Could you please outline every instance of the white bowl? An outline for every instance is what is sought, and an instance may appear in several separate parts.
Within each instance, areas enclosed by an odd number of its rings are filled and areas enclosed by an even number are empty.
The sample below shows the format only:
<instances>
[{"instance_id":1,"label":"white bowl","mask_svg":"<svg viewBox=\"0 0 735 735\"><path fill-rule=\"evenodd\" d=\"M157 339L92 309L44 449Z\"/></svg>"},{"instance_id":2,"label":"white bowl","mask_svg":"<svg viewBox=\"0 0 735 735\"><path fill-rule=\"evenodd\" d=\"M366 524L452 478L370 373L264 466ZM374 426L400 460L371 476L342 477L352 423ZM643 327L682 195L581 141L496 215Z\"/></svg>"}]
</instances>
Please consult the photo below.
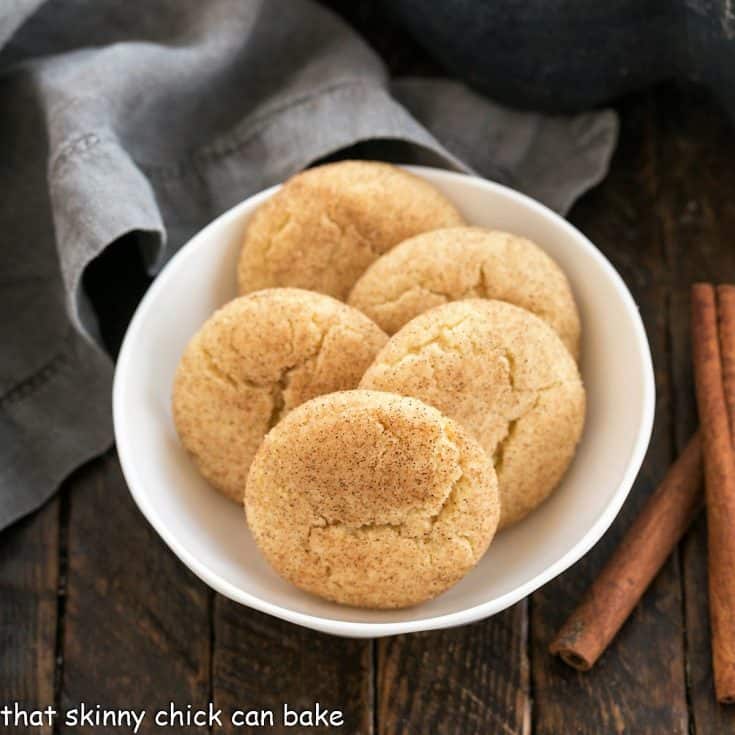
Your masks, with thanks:
<instances>
[{"instance_id":1,"label":"white bowl","mask_svg":"<svg viewBox=\"0 0 735 735\"><path fill-rule=\"evenodd\" d=\"M597 542L616 516L638 472L650 439L656 394L651 359L643 325L629 291L609 262L581 233L546 207L510 189L473 177L428 168L410 167L413 172L431 182L455 203L470 223L509 231L534 239L562 266L571 281L581 313L583 329L581 369L589 398L585 432L572 466L553 496L522 522L498 535L477 567L452 589L430 602L398 611L372 611L336 605L306 594L279 578L260 555L246 526L243 511L210 488L199 475L177 439L170 408L171 387L176 365L188 340L213 311L236 295L235 266L244 227L255 208L275 192L276 187L255 195L219 217L184 246L153 283L131 322L118 360L114 389L114 421L119 456L131 493L144 515L174 552L199 577L218 592L245 605L304 626L343 636L372 637L459 625L490 616L520 600L576 562Z\"/></svg>"}]
</instances>

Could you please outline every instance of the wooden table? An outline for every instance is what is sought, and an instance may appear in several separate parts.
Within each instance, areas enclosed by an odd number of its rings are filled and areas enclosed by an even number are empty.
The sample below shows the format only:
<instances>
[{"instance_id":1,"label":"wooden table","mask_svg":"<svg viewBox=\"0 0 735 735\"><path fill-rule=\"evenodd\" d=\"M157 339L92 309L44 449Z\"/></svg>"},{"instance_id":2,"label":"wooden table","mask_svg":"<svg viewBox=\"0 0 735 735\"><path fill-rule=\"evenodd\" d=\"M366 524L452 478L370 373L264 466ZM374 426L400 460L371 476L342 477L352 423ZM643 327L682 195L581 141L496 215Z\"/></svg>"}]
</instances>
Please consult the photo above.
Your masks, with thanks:
<instances>
[{"instance_id":1,"label":"wooden table","mask_svg":"<svg viewBox=\"0 0 735 735\"><path fill-rule=\"evenodd\" d=\"M345 712L344 733L539 733L665 733L670 734L735 732L735 707L721 708L714 703L709 656L704 526L701 518L654 583L609 651L591 673L579 674L549 656L546 649L553 632L570 611L696 424L689 363L688 288L695 279L735 281L735 155L731 124L703 91L668 85L620 101L621 138L608 180L577 203L570 218L613 261L639 302L655 361L658 396L655 432L643 470L617 522L587 557L527 600L486 621L456 629L370 641L345 640L312 632L252 611L211 592L179 563L141 516L128 493L113 450L72 475L59 495L36 514L0 535L0 703L19 700L30 706L75 706L82 701L111 707L155 709L173 700L181 706L235 708L311 707L314 702ZM434 71L432 63L395 27L384 25L367 3L357 3L349 15L399 72ZM110 318L125 321L130 312L119 305ZM142 732L166 732L147 723ZM207 732L193 726L175 732ZM57 732L89 732L58 727Z\"/></svg>"}]
</instances>

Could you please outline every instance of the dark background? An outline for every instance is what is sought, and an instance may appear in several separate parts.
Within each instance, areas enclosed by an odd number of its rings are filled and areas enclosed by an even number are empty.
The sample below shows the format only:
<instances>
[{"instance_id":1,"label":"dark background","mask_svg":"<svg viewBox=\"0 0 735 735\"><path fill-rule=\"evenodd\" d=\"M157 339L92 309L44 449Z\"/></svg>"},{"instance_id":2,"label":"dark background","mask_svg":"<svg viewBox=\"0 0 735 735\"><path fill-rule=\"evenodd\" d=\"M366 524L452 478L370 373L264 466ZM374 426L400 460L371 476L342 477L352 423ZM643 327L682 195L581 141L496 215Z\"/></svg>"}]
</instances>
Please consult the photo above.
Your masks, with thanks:
<instances>
[{"instance_id":1,"label":"dark background","mask_svg":"<svg viewBox=\"0 0 735 735\"><path fill-rule=\"evenodd\" d=\"M114 450L79 470L66 481L61 493L36 514L0 535L0 703L17 700L28 706L74 707L81 701L108 707L157 709L174 699L179 705L267 708L324 706L344 710L348 733L503 733L510 735L577 733L735 733L735 709L717 706L712 689L707 611L705 533L701 518L662 571L609 651L591 673L579 674L548 655L546 647L695 426L688 334L689 285L693 280L735 281L735 155L732 124L705 90L670 82L616 101L621 120L620 142L607 180L575 205L570 218L614 262L639 303L654 357L658 395L656 428L643 470L614 527L586 558L524 602L488 620L462 628L369 641L348 640L318 634L246 609L212 592L181 565L139 514L126 488ZM86 280L101 315L106 340L113 350L147 282L138 263L121 259L122 249L113 249L91 268ZM406 34L370 2L343 4L329 3L367 37L395 74L445 74ZM120 289L97 289L98 276L115 272Z\"/></svg>"}]
</instances>

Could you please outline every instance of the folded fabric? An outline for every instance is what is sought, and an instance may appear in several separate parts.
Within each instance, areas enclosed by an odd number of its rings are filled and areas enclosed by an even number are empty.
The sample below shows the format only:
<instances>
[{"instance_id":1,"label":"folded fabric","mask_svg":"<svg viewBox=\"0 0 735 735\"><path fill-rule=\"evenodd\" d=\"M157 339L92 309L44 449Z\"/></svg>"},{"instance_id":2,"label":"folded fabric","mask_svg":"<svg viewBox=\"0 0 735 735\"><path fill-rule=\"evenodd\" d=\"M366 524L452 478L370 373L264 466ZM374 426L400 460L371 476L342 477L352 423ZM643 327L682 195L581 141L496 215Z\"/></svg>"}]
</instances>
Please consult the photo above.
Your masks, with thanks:
<instances>
[{"instance_id":1,"label":"folded fabric","mask_svg":"<svg viewBox=\"0 0 735 735\"><path fill-rule=\"evenodd\" d=\"M333 13L308 0L159 0L143 3L97 0L93 13L85 0L12 0L0 9L0 128L1 161L0 250L0 466L0 529L44 503L71 470L111 446L111 362L99 343L95 316L81 285L85 267L109 245L130 233L139 233L152 274L192 235L226 208L318 160L363 140L400 140L414 160L475 172L532 194L563 213L583 190L603 178L616 137L616 117L609 111L568 118L552 118L502 109L455 82L429 79L389 80L379 56Z\"/></svg>"}]
</instances>

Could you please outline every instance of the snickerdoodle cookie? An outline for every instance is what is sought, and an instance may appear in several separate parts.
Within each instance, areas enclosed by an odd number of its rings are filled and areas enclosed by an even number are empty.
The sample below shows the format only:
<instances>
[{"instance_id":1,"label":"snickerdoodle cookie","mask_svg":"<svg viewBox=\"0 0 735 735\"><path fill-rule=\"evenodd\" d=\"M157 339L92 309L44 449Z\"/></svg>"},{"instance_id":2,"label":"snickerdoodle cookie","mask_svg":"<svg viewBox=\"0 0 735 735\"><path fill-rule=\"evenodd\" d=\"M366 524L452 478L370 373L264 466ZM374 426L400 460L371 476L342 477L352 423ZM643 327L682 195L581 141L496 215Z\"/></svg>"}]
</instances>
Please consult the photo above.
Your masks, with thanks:
<instances>
[{"instance_id":1,"label":"snickerdoodle cookie","mask_svg":"<svg viewBox=\"0 0 735 735\"><path fill-rule=\"evenodd\" d=\"M264 556L279 574L302 589L339 603L374 608L392 608L410 606L438 595L463 577L479 560L494 535L499 513L496 475L488 456L466 430L428 405L414 399L373 391L346 391L316 398L295 409L268 434L256 455L247 482L245 504L249 526Z\"/></svg>"},{"instance_id":2,"label":"snickerdoodle cookie","mask_svg":"<svg viewBox=\"0 0 735 735\"><path fill-rule=\"evenodd\" d=\"M462 224L462 218L452 204L426 181L397 167L384 163L361 161L344 161L312 168L289 179L278 192L259 207L248 224L238 266L239 293L243 294L266 287L289 286L314 290L345 300L356 280L372 262L404 239L428 230Z\"/></svg>"},{"instance_id":3,"label":"snickerdoodle cookie","mask_svg":"<svg viewBox=\"0 0 735 735\"><path fill-rule=\"evenodd\" d=\"M201 473L213 486L231 499L242 502L248 470L253 457L265 434L292 408L317 395L355 387L363 373L387 338L379 328L360 312L327 296L297 289L268 289L235 299L215 313L201 328L189 343L178 366L173 389L173 417L182 443L194 459Z\"/></svg>"},{"instance_id":4,"label":"snickerdoodle cookie","mask_svg":"<svg viewBox=\"0 0 735 735\"><path fill-rule=\"evenodd\" d=\"M501 301L474 299L437 306L410 321L390 339L360 382L360 388L395 392L424 400L469 429L492 458L498 477L501 502L501 527L515 523L545 499L559 482L573 456L584 424L585 393L575 361L554 330L545 322L523 309Z\"/></svg>"},{"instance_id":5,"label":"snickerdoodle cookie","mask_svg":"<svg viewBox=\"0 0 735 735\"><path fill-rule=\"evenodd\" d=\"M356 283L347 301L368 315L389 334L393 334L414 317L435 306L462 299L475 298L495 299L508 302L532 312L551 324L576 360L579 348L580 320L569 283L563 271L543 250L530 240L504 232L466 226L442 229L421 234L399 244L371 265Z\"/></svg>"}]
</instances>

